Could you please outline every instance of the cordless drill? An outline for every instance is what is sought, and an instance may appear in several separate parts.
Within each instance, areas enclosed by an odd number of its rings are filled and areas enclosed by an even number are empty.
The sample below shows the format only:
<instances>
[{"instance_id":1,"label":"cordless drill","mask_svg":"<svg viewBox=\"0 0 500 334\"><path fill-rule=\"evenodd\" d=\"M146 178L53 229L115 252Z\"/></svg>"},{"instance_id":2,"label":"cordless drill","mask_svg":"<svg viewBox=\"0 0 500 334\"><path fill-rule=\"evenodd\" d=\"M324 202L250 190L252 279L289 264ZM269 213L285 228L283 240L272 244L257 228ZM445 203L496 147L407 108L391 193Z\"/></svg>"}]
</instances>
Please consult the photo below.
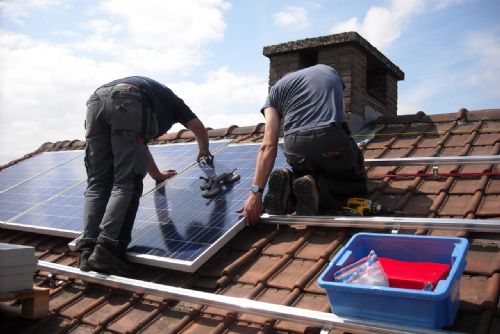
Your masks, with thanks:
<instances>
[{"instance_id":1,"label":"cordless drill","mask_svg":"<svg viewBox=\"0 0 500 334\"><path fill-rule=\"evenodd\" d=\"M357 213L357 215L363 216L391 214L395 214L395 210L377 203L371 200L363 198L348 198L346 204L342 209L343 212Z\"/></svg>"}]
</instances>

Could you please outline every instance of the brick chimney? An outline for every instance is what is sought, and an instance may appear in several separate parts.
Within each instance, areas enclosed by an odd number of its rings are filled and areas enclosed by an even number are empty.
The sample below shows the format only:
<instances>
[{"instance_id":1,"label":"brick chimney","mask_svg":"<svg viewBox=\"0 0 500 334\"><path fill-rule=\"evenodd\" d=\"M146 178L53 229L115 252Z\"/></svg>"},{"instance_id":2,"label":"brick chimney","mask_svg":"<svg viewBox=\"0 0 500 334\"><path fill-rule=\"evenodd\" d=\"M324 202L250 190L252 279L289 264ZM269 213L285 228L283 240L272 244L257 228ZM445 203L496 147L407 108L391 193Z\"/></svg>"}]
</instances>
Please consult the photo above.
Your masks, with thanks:
<instances>
[{"instance_id":1,"label":"brick chimney","mask_svg":"<svg viewBox=\"0 0 500 334\"><path fill-rule=\"evenodd\" d=\"M364 117L366 109L373 109L385 115L397 115L397 82L404 79L404 73L384 55L356 32L348 32L337 34L300 40L264 47L263 54L270 59L269 87L287 73L320 63L334 67L340 74L346 86L344 93L346 113L352 113Z\"/></svg>"}]
</instances>

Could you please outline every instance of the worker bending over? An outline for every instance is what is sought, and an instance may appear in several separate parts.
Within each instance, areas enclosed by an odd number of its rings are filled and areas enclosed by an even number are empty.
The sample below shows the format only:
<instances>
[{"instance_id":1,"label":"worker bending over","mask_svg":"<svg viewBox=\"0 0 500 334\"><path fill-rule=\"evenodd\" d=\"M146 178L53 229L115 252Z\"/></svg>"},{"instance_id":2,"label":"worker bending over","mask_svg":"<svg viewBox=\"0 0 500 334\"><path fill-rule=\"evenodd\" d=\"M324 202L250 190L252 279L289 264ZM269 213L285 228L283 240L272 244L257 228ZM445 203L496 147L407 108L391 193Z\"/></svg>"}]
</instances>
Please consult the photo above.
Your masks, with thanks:
<instances>
[{"instance_id":1,"label":"worker bending over","mask_svg":"<svg viewBox=\"0 0 500 334\"><path fill-rule=\"evenodd\" d=\"M362 153L350 136L344 112L343 93L344 85L336 70L326 65L319 64L286 75L273 86L261 111L265 117L265 131L263 141L257 154L256 171L251 191L243 207L245 224L250 225L258 222L263 208L270 214L286 214L290 212L292 200L296 203L296 215L316 215L332 208L338 196L358 196L366 193L367 181ZM281 120L284 128L284 145L286 160L293 170L281 169L272 171L277 152ZM269 178L268 192L263 200L263 190Z\"/></svg>"},{"instance_id":2,"label":"worker bending over","mask_svg":"<svg viewBox=\"0 0 500 334\"><path fill-rule=\"evenodd\" d=\"M79 269L86 271L92 270L124 276L130 272L130 264L125 261L125 252L131 240L131 234L143 189L143 179L147 172L155 181L162 181L175 175L177 171L171 170L160 171L157 166L147 146L147 142L168 131L172 125L179 122L194 133L199 146L198 161L203 157L211 157L207 131L202 123L184 102L165 86L149 78L134 76L113 81L98 88L87 101L86 128L86 146L85 163L88 177L84 200L84 231L75 248L80 251Z\"/></svg>"}]
</instances>

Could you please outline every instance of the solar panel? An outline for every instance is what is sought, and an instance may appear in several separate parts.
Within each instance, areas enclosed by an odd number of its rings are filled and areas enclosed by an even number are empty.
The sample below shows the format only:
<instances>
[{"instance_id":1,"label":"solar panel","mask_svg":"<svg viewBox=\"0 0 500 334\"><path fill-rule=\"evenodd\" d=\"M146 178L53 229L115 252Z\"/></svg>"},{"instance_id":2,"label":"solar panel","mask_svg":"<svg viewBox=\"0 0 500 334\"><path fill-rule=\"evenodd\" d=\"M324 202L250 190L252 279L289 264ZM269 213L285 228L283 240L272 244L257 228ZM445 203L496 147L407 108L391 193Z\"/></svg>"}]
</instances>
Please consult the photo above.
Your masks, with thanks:
<instances>
[{"instance_id":1,"label":"solar panel","mask_svg":"<svg viewBox=\"0 0 500 334\"><path fill-rule=\"evenodd\" d=\"M17 186L13 186L0 194L0 224L6 228L74 238L78 237L83 230L83 209L86 174L83 151L63 151L59 152L47 152L26 161L34 161L15 172L10 172L3 180L15 179L14 175L23 175L20 171L24 171L25 175L35 175L23 183L17 182ZM197 143L157 145L150 146L151 151L160 169L175 169L179 172L185 168L194 164L198 149ZM224 141L210 142L210 148L213 152L230 141ZM145 182L145 193L156 186L155 182L148 176Z\"/></svg>"},{"instance_id":2,"label":"solar panel","mask_svg":"<svg viewBox=\"0 0 500 334\"><path fill-rule=\"evenodd\" d=\"M177 171L179 173L186 168L196 163L196 158L198 154L198 146L197 142L192 142L188 143L182 143L158 145L150 145L149 147L150 151L154 158L157 165L160 170L172 169ZM148 174L143 181L143 193L145 194L156 187L156 183ZM210 142L210 149L212 153L230 141L227 140Z\"/></svg>"},{"instance_id":3,"label":"solar panel","mask_svg":"<svg viewBox=\"0 0 500 334\"><path fill-rule=\"evenodd\" d=\"M44 152L5 169L0 174L0 193L5 191L19 184L45 172L78 156L83 154L83 151L79 150L79 151Z\"/></svg>"},{"instance_id":4,"label":"solar panel","mask_svg":"<svg viewBox=\"0 0 500 334\"><path fill-rule=\"evenodd\" d=\"M65 199L72 198L68 195L74 194L74 189L81 189L86 177L86 173L83 160L83 153L75 159L70 160L58 166L23 183L11 188L0 194L0 218L4 227L48 234L73 237L81 232L81 225L73 228L68 218L77 214L76 209L82 201L83 196L73 196L73 205L60 205Z\"/></svg>"},{"instance_id":5,"label":"solar panel","mask_svg":"<svg viewBox=\"0 0 500 334\"><path fill-rule=\"evenodd\" d=\"M132 235L132 241L128 250L131 261L184 271L194 272L239 231L244 227L241 214L235 212L242 206L248 195L253 180L257 151L260 144L245 144L241 145L227 145L215 154L215 169L201 168L197 165L193 166L166 183L165 187L160 188L142 197ZM207 199L202 197L200 187L202 183L200 176L211 176L234 170L241 175L241 179L223 190L215 198ZM281 151L275 164L275 168L288 166Z\"/></svg>"}]
</instances>

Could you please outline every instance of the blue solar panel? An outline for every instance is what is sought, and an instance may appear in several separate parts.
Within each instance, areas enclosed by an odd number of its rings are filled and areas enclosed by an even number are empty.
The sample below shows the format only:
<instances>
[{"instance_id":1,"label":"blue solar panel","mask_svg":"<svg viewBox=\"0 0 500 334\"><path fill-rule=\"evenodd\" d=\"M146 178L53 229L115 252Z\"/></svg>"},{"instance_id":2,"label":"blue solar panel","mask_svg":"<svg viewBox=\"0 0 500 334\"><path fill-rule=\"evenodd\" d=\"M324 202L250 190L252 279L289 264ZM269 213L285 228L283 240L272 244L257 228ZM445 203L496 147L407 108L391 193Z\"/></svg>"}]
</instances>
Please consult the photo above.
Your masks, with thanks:
<instances>
[{"instance_id":1,"label":"blue solar panel","mask_svg":"<svg viewBox=\"0 0 500 334\"><path fill-rule=\"evenodd\" d=\"M83 230L83 209L86 174L83 151L64 151L62 152L47 152L26 161L35 161L18 170L19 175L21 170L31 172L35 177L0 194L0 219L5 227L76 238ZM149 147L160 169L175 169L179 172L194 163L198 152L198 147L197 143L154 145ZM145 182L145 192L154 188L157 184L148 176ZM210 142L210 149L214 151L229 141ZM5 180L13 179L11 172ZM78 159L73 159L79 155ZM72 156L73 160L69 160Z\"/></svg>"},{"instance_id":2,"label":"blue solar panel","mask_svg":"<svg viewBox=\"0 0 500 334\"><path fill-rule=\"evenodd\" d=\"M258 144L247 144L243 145L228 145L215 154L215 169L204 169L197 165L190 168L180 175L166 183L165 187L154 191L142 198L133 231L129 252L133 261L169 268L193 272L237 233L243 227L242 216L235 211L241 208L248 195L253 180ZM232 171L234 168L242 178L210 200L202 197L200 187L202 183L199 177ZM287 166L281 151L275 164L275 168Z\"/></svg>"},{"instance_id":3,"label":"blue solar panel","mask_svg":"<svg viewBox=\"0 0 500 334\"><path fill-rule=\"evenodd\" d=\"M0 192L3 192L10 188L45 172L78 156L83 154L83 151L69 151L49 152L45 152L23 161L4 170L0 174Z\"/></svg>"},{"instance_id":4,"label":"blue solar panel","mask_svg":"<svg viewBox=\"0 0 500 334\"><path fill-rule=\"evenodd\" d=\"M196 158L198 154L198 145L195 141L190 143L183 143L159 145L154 145L148 146L151 152L159 169L164 170L171 169L175 170L179 173L186 168L196 163ZM156 183L148 174L144 180L143 184L144 194L156 187ZM213 152L229 142L226 139L221 141L210 142L210 150Z\"/></svg>"},{"instance_id":5,"label":"blue solar panel","mask_svg":"<svg viewBox=\"0 0 500 334\"><path fill-rule=\"evenodd\" d=\"M51 203L67 197L67 194L71 194L75 187L81 187L86 177L86 173L83 161L83 154L75 159L71 160L27 181L12 188L0 194L0 220L7 224L24 229L31 227L33 231L42 230L50 230L55 232L49 234L73 236L81 232L81 226L78 230L73 231L68 222L67 217L73 215L74 207L66 206L56 206ZM75 233L69 234L63 234L67 231L72 231ZM80 203L84 197L80 197L79 199Z\"/></svg>"}]
</instances>

